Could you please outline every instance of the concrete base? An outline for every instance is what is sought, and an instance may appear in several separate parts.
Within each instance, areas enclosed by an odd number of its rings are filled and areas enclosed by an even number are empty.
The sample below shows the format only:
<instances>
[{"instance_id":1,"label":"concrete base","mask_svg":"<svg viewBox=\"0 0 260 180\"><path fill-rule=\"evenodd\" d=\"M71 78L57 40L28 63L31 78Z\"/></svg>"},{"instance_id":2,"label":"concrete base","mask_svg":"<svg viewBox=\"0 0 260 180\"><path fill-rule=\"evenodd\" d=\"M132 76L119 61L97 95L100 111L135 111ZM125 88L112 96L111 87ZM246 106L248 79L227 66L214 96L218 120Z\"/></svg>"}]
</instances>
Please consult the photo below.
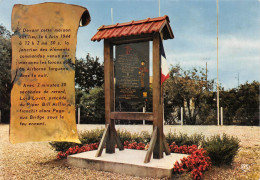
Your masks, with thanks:
<instances>
[{"instance_id":1,"label":"concrete base","mask_svg":"<svg viewBox=\"0 0 260 180\"><path fill-rule=\"evenodd\" d=\"M77 154L68 156L68 163L71 165L90 169L106 171L120 173L134 176L147 177L163 178L164 177L171 177L174 163L184 157L188 156L187 154L183 154L171 153L171 155L167 156L165 154L163 159L151 159L150 163L144 163L145 156L147 151L141 150L134 150L126 149L120 152L117 148L115 154L105 154L105 149L101 156L102 157L95 157L96 151L91 151Z\"/></svg>"}]
</instances>

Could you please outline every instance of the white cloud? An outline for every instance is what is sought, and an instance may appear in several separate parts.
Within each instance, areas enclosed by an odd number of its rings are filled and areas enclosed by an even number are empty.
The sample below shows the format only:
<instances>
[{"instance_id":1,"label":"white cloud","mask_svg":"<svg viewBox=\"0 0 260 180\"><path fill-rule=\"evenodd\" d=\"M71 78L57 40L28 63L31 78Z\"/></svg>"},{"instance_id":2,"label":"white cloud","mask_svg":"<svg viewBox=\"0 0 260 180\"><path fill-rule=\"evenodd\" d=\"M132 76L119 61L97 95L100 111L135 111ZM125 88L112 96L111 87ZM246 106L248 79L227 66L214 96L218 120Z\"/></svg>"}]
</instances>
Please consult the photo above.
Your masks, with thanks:
<instances>
[{"instance_id":1,"label":"white cloud","mask_svg":"<svg viewBox=\"0 0 260 180\"><path fill-rule=\"evenodd\" d=\"M214 61L216 54L217 53L213 51L199 52L187 52L189 51L185 52L187 53L171 52L167 54L167 59L170 64L180 64L181 66L188 67L196 67L201 66L199 67L204 67L206 62Z\"/></svg>"},{"instance_id":2,"label":"white cloud","mask_svg":"<svg viewBox=\"0 0 260 180\"><path fill-rule=\"evenodd\" d=\"M219 46L220 50L228 52L228 51L233 50L239 50L246 51L251 50L249 51L256 50L260 53L260 40L258 39L250 39L238 38L234 36L221 36L219 40Z\"/></svg>"}]
</instances>

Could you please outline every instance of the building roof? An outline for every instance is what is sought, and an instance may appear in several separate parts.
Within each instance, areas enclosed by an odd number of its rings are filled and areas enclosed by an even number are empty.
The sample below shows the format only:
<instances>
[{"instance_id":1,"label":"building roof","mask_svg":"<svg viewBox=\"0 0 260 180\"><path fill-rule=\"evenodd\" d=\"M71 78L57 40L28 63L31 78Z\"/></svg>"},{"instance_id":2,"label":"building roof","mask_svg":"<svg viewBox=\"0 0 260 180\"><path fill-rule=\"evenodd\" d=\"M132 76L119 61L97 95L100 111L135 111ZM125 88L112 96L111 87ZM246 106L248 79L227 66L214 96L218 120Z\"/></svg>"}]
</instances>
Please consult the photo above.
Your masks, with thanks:
<instances>
[{"instance_id":1,"label":"building roof","mask_svg":"<svg viewBox=\"0 0 260 180\"><path fill-rule=\"evenodd\" d=\"M105 25L102 26L98 28L98 32L90 39L93 41L99 41L103 39L110 39L114 38L125 37L136 36L145 34L151 35L157 32L161 32L163 33L163 37L165 40L168 39L173 39L174 37L172 30L169 23L170 23L169 17L166 15L162 17L152 18L148 18L144 20L134 21L129 22L125 23L119 23L112 25L105 26Z\"/></svg>"}]
</instances>

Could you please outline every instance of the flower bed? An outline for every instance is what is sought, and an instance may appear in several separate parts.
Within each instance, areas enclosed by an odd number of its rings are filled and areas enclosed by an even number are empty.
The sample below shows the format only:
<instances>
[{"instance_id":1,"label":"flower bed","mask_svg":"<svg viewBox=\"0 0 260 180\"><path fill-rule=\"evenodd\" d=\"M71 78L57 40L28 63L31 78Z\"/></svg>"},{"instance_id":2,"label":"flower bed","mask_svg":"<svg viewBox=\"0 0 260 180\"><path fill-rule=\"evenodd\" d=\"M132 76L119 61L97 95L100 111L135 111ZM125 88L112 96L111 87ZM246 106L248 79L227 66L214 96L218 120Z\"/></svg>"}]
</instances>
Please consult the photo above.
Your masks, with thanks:
<instances>
[{"instance_id":1,"label":"flower bed","mask_svg":"<svg viewBox=\"0 0 260 180\"><path fill-rule=\"evenodd\" d=\"M201 173L207 170L211 167L211 164L210 157L207 156L207 152L203 148L199 149L198 149L197 145L188 146L184 145L182 146L178 146L173 142L169 147L170 152L175 153L190 154L190 156L182 158L180 163L176 161L173 167L173 172L174 174L178 174L186 172L191 172L191 177L194 179L201 179L203 175ZM81 147L77 146L73 147L71 147L65 152L59 152L57 156L57 159L61 159L65 158L69 155L95 150L98 148L98 143L95 143L91 144L87 144ZM145 145L144 143L131 142L125 141L124 144L124 148L127 149L147 150L149 148L149 144Z\"/></svg>"},{"instance_id":2,"label":"flower bed","mask_svg":"<svg viewBox=\"0 0 260 180\"><path fill-rule=\"evenodd\" d=\"M173 169L173 173L177 173L190 172L191 170L191 177L194 179L201 179L203 175L201 173L207 170L211 167L211 163L210 158L207 154L206 150L202 149L204 148L198 149L196 145L193 145L188 147L184 145L179 147L173 144L169 147L171 148L171 152L179 153L178 152L186 154L191 154L190 156L182 158L180 164L177 160L175 163Z\"/></svg>"},{"instance_id":3,"label":"flower bed","mask_svg":"<svg viewBox=\"0 0 260 180\"><path fill-rule=\"evenodd\" d=\"M60 151L57 156L57 159L62 159L67 158L68 155L76 154L78 153L90 151L95 150L98 148L99 143L94 143L89 145L87 144L81 147L77 146L73 147L71 147L65 152Z\"/></svg>"},{"instance_id":4,"label":"flower bed","mask_svg":"<svg viewBox=\"0 0 260 180\"><path fill-rule=\"evenodd\" d=\"M125 141L124 144L124 148L126 149L130 149L145 150L146 149L146 145L144 143L140 142L141 143L134 142L130 143L127 141Z\"/></svg>"}]
</instances>

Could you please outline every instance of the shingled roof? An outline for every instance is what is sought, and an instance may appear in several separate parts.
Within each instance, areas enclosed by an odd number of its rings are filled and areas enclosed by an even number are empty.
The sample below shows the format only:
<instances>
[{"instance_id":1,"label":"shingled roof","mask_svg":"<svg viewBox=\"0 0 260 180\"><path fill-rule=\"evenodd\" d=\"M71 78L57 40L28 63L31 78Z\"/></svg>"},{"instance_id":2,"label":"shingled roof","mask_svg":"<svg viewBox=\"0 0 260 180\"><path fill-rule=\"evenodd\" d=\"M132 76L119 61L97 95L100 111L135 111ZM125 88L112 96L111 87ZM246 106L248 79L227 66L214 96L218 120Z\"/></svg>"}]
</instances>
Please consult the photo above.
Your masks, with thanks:
<instances>
[{"instance_id":1,"label":"shingled roof","mask_svg":"<svg viewBox=\"0 0 260 180\"><path fill-rule=\"evenodd\" d=\"M163 33L163 37L165 40L168 39L173 39L174 37L172 30L169 23L170 23L169 17L166 15L162 17L152 18L148 18L144 20L134 21L129 22L125 23L119 23L112 25L104 26L106 25L100 26L102 27L98 28L98 32L90 39L93 41L99 41L103 39L110 39L114 38L125 37L141 35L146 34L151 35L155 33L156 32L161 32Z\"/></svg>"}]
</instances>

